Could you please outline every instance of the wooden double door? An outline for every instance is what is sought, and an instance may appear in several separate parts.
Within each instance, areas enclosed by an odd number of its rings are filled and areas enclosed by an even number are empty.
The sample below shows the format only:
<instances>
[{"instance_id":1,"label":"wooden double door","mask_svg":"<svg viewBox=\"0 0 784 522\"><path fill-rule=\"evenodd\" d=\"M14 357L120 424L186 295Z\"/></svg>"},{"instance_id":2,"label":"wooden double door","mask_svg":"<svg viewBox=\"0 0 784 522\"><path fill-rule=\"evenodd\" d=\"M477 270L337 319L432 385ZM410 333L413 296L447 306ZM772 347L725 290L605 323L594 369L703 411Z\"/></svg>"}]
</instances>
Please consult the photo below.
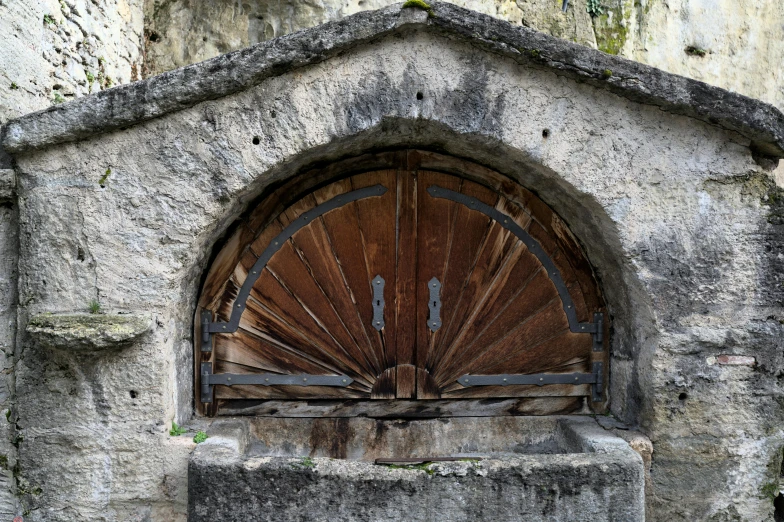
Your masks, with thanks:
<instances>
[{"instance_id":1,"label":"wooden double door","mask_svg":"<svg viewBox=\"0 0 784 522\"><path fill-rule=\"evenodd\" d=\"M556 396L596 396L596 362L603 363L602 323L595 320L602 308L596 283L575 241L551 210L527 190L496 177L470 180L452 173L416 168L386 168L352 175L310 190L283 208L279 199L262 204L239 227L218 256L206 282L197 316L200 329L199 369L203 402L238 399L423 399ZM519 376L543 376L544 386Z\"/></svg>"}]
</instances>

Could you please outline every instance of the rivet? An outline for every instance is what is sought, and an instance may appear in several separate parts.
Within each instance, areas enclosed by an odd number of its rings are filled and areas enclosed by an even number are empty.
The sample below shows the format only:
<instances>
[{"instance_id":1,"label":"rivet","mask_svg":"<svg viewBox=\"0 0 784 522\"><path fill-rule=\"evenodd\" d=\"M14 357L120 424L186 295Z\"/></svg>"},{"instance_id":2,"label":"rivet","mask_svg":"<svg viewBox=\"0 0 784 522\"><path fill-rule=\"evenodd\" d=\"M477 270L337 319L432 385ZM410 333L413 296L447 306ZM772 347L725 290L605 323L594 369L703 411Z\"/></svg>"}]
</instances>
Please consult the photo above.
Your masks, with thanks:
<instances>
[{"instance_id":1,"label":"rivet","mask_svg":"<svg viewBox=\"0 0 784 522\"><path fill-rule=\"evenodd\" d=\"M379 321L378 321L375 323L379 325L382 323Z\"/></svg>"},{"instance_id":2,"label":"rivet","mask_svg":"<svg viewBox=\"0 0 784 522\"><path fill-rule=\"evenodd\" d=\"M577 377L575 377L575 381L578 381L580 379Z\"/></svg>"},{"instance_id":3,"label":"rivet","mask_svg":"<svg viewBox=\"0 0 784 522\"><path fill-rule=\"evenodd\" d=\"M226 327L225 325L221 327L223 328L221 329L224 329L225 331Z\"/></svg>"},{"instance_id":4,"label":"rivet","mask_svg":"<svg viewBox=\"0 0 784 522\"><path fill-rule=\"evenodd\" d=\"M435 287L438 285L435 283L431 286Z\"/></svg>"},{"instance_id":5,"label":"rivet","mask_svg":"<svg viewBox=\"0 0 784 522\"><path fill-rule=\"evenodd\" d=\"M541 381L543 381L543 378L538 379Z\"/></svg>"},{"instance_id":6,"label":"rivet","mask_svg":"<svg viewBox=\"0 0 784 522\"><path fill-rule=\"evenodd\" d=\"M586 328L584 326L580 328L583 330Z\"/></svg>"},{"instance_id":7,"label":"rivet","mask_svg":"<svg viewBox=\"0 0 784 522\"><path fill-rule=\"evenodd\" d=\"M307 378L303 378L303 381L306 382L307 382Z\"/></svg>"},{"instance_id":8,"label":"rivet","mask_svg":"<svg viewBox=\"0 0 784 522\"><path fill-rule=\"evenodd\" d=\"M267 378L265 378L265 382L269 382L269 379Z\"/></svg>"},{"instance_id":9,"label":"rivet","mask_svg":"<svg viewBox=\"0 0 784 522\"><path fill-rule=\"evenodd\" d=\"M237 306L239 309L242 305L241 304L237 304Z\"/></svg>"},{"instance_id":10,"label":"rivet","mask_svg":"<svg viewBox=\"0 0 784 522\"><path fill-rule=\"evenodd\" d=\"M348 381L345 379L343 379L342 382L345 383Z\"/></svg>"},{"instance_id":11,"label":"rivet","mask_svg":"<svg viewBox=\"0 0 784 522\"><path fill-rule=\"evenodd\" d=\"M506 382L508 380L505 378L503 378L503 382Z\"/></svg>"},{"instance_id":12,"label":"rivet","mask_svg":"<svg viewBox=\"0 0 784 522\"><path fill-rule=\"evenodd\" d=\"M231 381L231 377L229 377L228 376L227 381Z\"/></svg>"}]
</instances>

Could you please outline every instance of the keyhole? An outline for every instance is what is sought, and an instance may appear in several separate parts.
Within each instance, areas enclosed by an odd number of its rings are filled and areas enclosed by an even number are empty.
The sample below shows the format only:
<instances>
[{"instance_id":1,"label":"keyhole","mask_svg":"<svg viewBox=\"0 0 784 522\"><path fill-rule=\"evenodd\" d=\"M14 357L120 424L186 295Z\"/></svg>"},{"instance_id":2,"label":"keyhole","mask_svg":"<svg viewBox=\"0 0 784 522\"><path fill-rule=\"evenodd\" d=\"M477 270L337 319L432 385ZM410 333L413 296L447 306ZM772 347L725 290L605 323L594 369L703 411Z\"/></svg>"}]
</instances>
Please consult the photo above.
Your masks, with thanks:
<instances>
[{"instance_id":1,"label":"keyhole","mask_svg":"<svg viewBox=\"0 0 784 522\"><path fill-rule=\"evenodd\" d=\"M434 308L435 307L437 306L437 302L435 300L433 303Z\"/></svg>"},{"instance_id":2,"label":"keyhole","mask_svg":"<svg viewBox=\"0 0 784 522\"><path fill-rule=\"evenodd\" d=\"M376 306L380 306L381 305L381 301L379 300L376 301Z\"/></svg>"}]
</instances>

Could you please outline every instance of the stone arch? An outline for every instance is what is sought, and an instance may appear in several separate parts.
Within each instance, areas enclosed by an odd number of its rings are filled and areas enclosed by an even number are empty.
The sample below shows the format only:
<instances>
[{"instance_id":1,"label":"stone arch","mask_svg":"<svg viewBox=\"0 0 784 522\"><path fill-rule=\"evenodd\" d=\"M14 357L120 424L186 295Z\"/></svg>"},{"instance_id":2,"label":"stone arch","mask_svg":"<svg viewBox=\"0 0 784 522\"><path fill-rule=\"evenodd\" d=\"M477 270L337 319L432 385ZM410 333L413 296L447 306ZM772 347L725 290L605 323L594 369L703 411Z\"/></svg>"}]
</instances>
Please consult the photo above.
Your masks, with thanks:
<instances>
[{"instance_id":1,"label":"stone arch","mask_svg":"<svg viewBox=\"0 0 784 522\"><path fill-rule=\"evenodd\" d=\"M468 161L481 169L476 160L507 178L531 188L559 214L574 233L601 282L613 328L611 338L611 368L609 372L610 406L613 412L631 422L638 422L644 398L641 390L639 364L646 360L644 339L651 343L646 327L652 324L646 297L636 286L636 277L631 266L625 263L612 221L594 199L579 191L557 174L543 167L523 152L497 142L488 145L481 137L461 135L434 122L397 120L383 126L317 150L305 151L277 172L269 173L278 181L264 187L249 187L248 192L257 194L248 200L256 202L264 199L272 189L296 179L306 179L318 171L321 181L338 175L325 165L339 165L344 169L343 176L353 168L366 169L374 164L379 168L388 166L389 144L394 150L413 142L426 144L422 149L439 150L432 155L443 158L439 168L449 172L449 157L454 158L453 173L466 175L463 165ZM463 152L470 149L473 153L464 159L442 153ZM373 145L367 148L378 151L351 157L353 151L362 152L370 141ZM342 159L331 152L333 148L343 152ZM200 318L196 318L196 335L200 334L199 324ZM408 133L412 127L416 128L416 134ZM216 249L223 242L217 240ZM307 185L319 182L313 179Z\"/></svg>"}]
</instances>

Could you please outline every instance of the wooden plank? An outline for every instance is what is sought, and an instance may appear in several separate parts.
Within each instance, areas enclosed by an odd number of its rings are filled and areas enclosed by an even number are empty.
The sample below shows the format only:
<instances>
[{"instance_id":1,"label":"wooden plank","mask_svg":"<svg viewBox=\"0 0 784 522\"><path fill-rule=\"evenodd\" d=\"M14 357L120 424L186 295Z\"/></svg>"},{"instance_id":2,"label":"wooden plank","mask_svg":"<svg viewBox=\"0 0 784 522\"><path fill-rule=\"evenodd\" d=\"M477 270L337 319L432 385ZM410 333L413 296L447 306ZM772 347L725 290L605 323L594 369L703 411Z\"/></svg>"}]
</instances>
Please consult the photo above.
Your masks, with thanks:
<instances>
[{"instance_id":1,"label":"wooden plank","mask_svg":"<svg viewBox=\"0 0 784 522\"><path fill-rule=\"evenodd\" d=\"M397 374L396 379L396 398L401 399L414 398L416 393L415 347L416 339L416 283L417 213L417 184L413 173L399 170L397 180L397 217L398 229L396 249L397 256L396 279L396 334L397 338L396 355Z\"/></svg>"},{"instance_id":2,"label":"wooden plank","mask_svg":"<svg viewBox=\"0 0 784 522\"><path fill-rule=\"evenodd\" d=\"M350 293L355 308L354 315L359 314L361 334L361 343L366 346L364 353L377 376L385 370L384 357L384 348L380 338L372 327L372 296L371 281L373 276L368 277L367 261L358 220L356 203L349 203L322 216L322 220L329 241L330 253L339 265L346 287ZM343 180L314 192L314 197L319 204L332 198L337 194L353 190L350 180Z\"/></svg>"},{"instance_id":3,"label":"wooden plank","mask_svg":"<svg viewBox=\"0 0 784 522\"><path fill-rule=\"evenodd\" d=\"M443 284L447 268L450 248L454 241L455 225L458 204L446 199L434 198L427 193L427 188L436 185L459 192L462 183L460 179L449 175L430 172L417 172L417 251L416 312L416 337L415 360L418 368L416 397L420 399L439 399L438 389L430 383L427 363L430 355L443 334L444 328L433 332L428 326L430 289L428 285L430 280L435 277ZM442 307L442 321L444 311Z\"/></svg>"},{"instance_id":4,"label":"wooden plank","mask_svg":"<svg viewBox=\"0 0 784 522\"><path fill-rule=\"evenodd\" d=\"M372 301L370 306L358 307L369 336L373 339L373 345L380 347L383 369L395 368L396 360L396 310L395 305L396 271L397 199L397 171L393 170L367 173L350 178L352 190L380 184L388 188L387 192L382 196L357 201L354 206L356 210L362 244L366 255L366 294L372 298L374 292L370 283L378 274L385 280L384 291L385 306L384 311L384 327L380 332L372 326L373 316ZM391 393L395 391L394 372L389 372L390 378L387 384L392 386ZM386 398L387 391L378 390Z\"/></svg>"},{"instance_id":5,"label":"wooden plank","mask_svg":"<svg viewBox=\"0 0 784 522\"><path fill-rule=\"evenodd\" d=\"M540 397L529 398L466 400L443 400L421 401L402 400L388 401L332 400L291 401L273 400L221 400L218 409L220 415L250 415L259 417L326 418L356 417L413 419L418 418L507 416L534 415L559 415L584 412L584 397Z\"/></svg>"},{"instance_id":6,"label":"wooden plank","mask_svg":"<svg viewBox=\"0 0 784 522\"><path fill-rule=\"evenodd\" d=\"M453 227L459 233L451 243L444 277L442 281L441 297L442 305L442 326L433 347L429 352L425 367L431 372L435 372L445 350L449 349L449 342L459 326L456 322L460 303L472 270L476 264L492 226L492 222L487 216L461 205L456 205L456 214ZM497 197L486 189L475 184L464 182L461 186L461 191L488 204L495 204Z\"/></svg>"},{"instance_id":7,"label":"wooden plank","mask_svg":"<svg viewBox=\"0 0 784 522\"><path fill-rule=\"evenodd\" d=\"M314 315L301 306L301 302L284 287L269 271L264 270L252 291L240 323L242 329L260 336L265 334L280 343L302 352L306 357L322 361L338 373L344 373L371 385L375 378L375 373L364 363L342 345Z\"/></svg>"},{"instance_id":8,"label":"wooden plank","mask_svg":"<svg viewBox=\"0 0 784 522\"><path fill-rule=\"evenodd\" d=\"M505 358L498 358L490 364L478 369L475 373L480 374L521 373L540 373L565 372L564 368L570 368L570 371L577 371L588 372L591 358L591 348L592 340L589 335L574 333L565 330L561 333L534 345L527 346L525 350L510 351L509 356ZM580 363L577 370L573 369L576 363Z\"/></svg>"},{"instance_id":9,"label":"wooden plank","mask_svg":"<svg viewBox=\"0 0 784 522\"><path fill-rule=\"evenodd\" d=\"M332 249L331 240L322 220L316 220L309 225L303 228L292 237L291 243L299 258L325 298L321 306L328 302L332 308L337 319L349 334L358 351L351 356L358 357L361 351L364 368L377 372L374 361L376 361L375 349L368 338L367 332L359 313L355 297L346 282L343 270ZM322 308L311 309L319 318L323 312ZM291 215L287 219L295 219L296 215Z\"/></svg>"},{"instance_id":10,"label":"wooden plank","mask_svg":"<svg viewBox=\"0 0 784 522\"><path fill-rule=\"evenodd\" d=\"M543 271L539 270L530 281L523 285L522 290L498 315L492 323L487 324L484 329L474 331L472 336L467 338L464 348L450 358L445 359L435 375L436 380L440 386L466 373L481 373L477 370L492 362L526 347L535 339L548 338L555 332L559 332L569 325L553 286ZM544 311L544 320L555 320L553 326L545 322L536 320L538 314Z\"/></svg>"}]
</instances>

